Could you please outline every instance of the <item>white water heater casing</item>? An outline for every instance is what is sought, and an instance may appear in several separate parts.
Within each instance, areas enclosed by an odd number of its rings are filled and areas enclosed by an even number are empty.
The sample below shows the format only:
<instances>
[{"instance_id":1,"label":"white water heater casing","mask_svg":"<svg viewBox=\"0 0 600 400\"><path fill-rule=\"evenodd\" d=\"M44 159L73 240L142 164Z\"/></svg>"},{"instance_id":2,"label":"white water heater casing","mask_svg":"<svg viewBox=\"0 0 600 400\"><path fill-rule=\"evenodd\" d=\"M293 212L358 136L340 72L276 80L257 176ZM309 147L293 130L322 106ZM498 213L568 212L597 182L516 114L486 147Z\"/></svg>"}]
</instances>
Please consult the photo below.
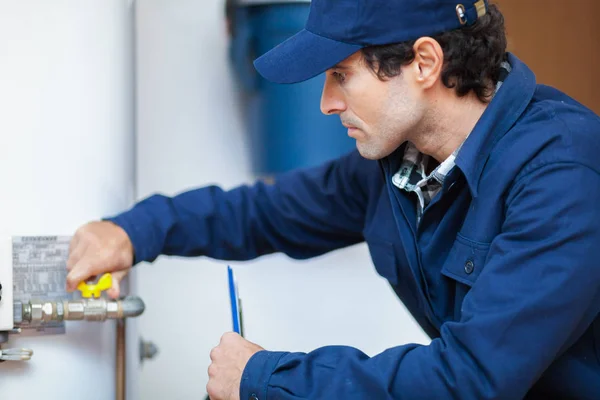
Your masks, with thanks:
<instances>
[{"instance_id":1,"label":"white water heater casing","mask_svg":"<svg viewBox=\"0 0 600 400\"><path fill-rule=\"evenodd\" d=\"M0 0L0 242L0 262L5 266L11 235L72 235L82 223L119 212L130 206L134 198L134 84L133 5L131 0ZM30 399L61 399L111 400L115 398L115 322L66 322L67 334L38 337L11 335L6 347L23 347L35 350L30 362L5 362L0 364L0 399L5 400Z\"/></svg>"}]
</instances>

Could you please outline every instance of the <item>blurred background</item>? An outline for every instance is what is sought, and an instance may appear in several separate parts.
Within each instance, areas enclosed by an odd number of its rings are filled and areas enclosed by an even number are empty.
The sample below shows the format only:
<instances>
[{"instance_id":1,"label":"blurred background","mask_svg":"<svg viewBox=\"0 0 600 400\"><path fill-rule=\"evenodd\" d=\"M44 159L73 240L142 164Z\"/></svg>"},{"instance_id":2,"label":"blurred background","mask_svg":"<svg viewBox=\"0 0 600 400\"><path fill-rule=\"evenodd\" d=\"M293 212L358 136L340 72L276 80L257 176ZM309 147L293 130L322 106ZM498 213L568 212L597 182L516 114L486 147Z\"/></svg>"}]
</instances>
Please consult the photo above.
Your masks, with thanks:
<instances>
[{"instance_id":1,"label":"blurred background","mask_svg":"<svg viewBox=\"0 0 600 400\"><path fill-rule=\"evenodd\" d=\"M337 117L320 116L319 101L323 76L293 87L267 83L253 71L252 60L303 27L310 3L301 1L243 1L237 4L219 0L0 0L0 179L3 195L0 217L1 235L52 233L72 234L81 223L123 210L140 199L157 192L171 195L211 183L227 188L271 177L293 168L314 165L354 148ZM307 261L294 261L278 254L250 262L233 264L243 304L246 338L270 350L308 351L324 345L351 345L372 356L388 348L411 342L427 344L429 340L373 268L366 246L358 245ZM129 278L129 290L143 298L147 309L141 317L127 321L127 363L126 390L128 399L188 399L204 397L210 351L232 326L225 263L204 258L184 259L161 257L154 264L139 264ZM532 67L540 83L554 85L600 114L600 25L600 1L586 0L496 0L506 18L510 50ZM83 329L74 324L65 337L17 338L18 345L38 344L40 350L28 366L0 364L0 397L8 400L43 396L48 399L79 398L83 390L87 399L116 399L114 325L108 322ZM139 338L155 344L159 351L152 359L140 361ZM64 386L61 373L71 376L70 388ZM59 359L69 359L67 367L56 366Z\"/></svg>"}]
</instances>

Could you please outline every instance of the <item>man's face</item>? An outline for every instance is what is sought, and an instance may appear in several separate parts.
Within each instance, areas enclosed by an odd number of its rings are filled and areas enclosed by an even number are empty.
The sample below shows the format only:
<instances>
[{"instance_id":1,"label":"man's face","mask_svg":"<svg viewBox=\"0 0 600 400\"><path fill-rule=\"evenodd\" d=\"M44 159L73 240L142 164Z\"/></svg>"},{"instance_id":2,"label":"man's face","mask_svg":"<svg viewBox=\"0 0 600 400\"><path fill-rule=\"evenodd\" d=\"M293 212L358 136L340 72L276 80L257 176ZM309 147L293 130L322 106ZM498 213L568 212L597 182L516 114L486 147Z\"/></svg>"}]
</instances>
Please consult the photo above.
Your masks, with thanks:
<instances>
[{"instance_id":1,"label":"man's face","mask_svg":"<svg viewBox=\"0 0 600 400\"><path fill-rule=\"evenodd\" d=\"M327 71L321 102L321 110L325 115L338 114L343 125L348 128L348 135L356 140L358 152L367 159L379 159L387 156L408 139L424 116L424 102L415 88L410 86L410 80L404 72L395 77L381 81L364 61L361 52L358 52Z\"/></svg>"}]
</instances>

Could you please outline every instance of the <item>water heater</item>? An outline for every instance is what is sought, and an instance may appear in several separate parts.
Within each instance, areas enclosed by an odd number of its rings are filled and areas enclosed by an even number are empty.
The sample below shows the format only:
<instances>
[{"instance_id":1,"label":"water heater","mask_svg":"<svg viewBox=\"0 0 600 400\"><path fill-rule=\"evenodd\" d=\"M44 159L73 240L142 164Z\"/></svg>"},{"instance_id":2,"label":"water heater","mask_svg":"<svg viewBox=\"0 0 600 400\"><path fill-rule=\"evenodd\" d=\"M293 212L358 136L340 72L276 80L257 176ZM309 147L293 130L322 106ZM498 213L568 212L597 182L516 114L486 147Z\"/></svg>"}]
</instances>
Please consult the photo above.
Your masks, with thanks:
<instances>
[{"instance_id":1,"label":"water heater","mask_svg":"<svg viewBox=\"0 0 600 400\"><path fill-rule=\"evenodd\" d=\"M11 274L14 237L62 238L63 242L83 223L119 212L132 204L134 197L134 86L133 3L127 0L22 0L18 1L0 0L0 282L3 294L0 313L0 326L8 325L8 315L13 316L12 303L8 299L14 289ZM68 399L105 400L117 398L116 359L116 322L108 320L103 322L69 321L65 323L65 332L42 335L11 334L5 348L31 348L34 353L30 361L0 363L0 398L4 400L31 399ZM129 365L128 372L135 373L137 367ZM128 322L128 338L134 333ZM128 382L135 382L134 377L128 376ZM129 360L135 364L135 356Z\"/></svg>"}]
</instances>

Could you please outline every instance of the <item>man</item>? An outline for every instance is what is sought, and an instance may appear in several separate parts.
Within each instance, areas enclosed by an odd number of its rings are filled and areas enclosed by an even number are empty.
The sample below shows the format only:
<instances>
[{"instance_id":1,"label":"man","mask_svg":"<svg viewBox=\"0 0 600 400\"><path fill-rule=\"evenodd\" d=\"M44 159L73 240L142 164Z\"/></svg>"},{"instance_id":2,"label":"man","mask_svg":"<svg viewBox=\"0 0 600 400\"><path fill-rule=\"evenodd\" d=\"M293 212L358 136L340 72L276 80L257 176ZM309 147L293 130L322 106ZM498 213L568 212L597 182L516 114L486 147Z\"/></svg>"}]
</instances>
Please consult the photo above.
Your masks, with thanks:
<instances>
[{"instance_id":1,"label":"man","mask_svg":"<svg viewBox=\"0 0 600 400\"><path fill-rule=\"evenodd\" d=\"M307 258L366 240L375 265L433 341L427 346L408 344L389 349L371 358L351 347L327 347L308 353L269 352L235 334L226 334L211 354L208 391L212 399L386 399L497 399L600 398L600 269L594 251L600 246L600 118L558 90L536 84L534 75L515 55L507 54L503 18L498 9L484 1L458 3L447 0L313 0L306 29L258 59L255 64L261 75L277 83L294 83L327 72L320 106L325 114L338 114L357 144L357 151L319 167L284 174L272 185L259 183L225 192L213 186L170 197L154 195L119 216L80 227L73 240L68 285L71 291L82 279L108 271L117 271L119 280L134 263L153 260L160 254L245 260L276 251L297 258Z\"/></svg>"}]
</instances>

